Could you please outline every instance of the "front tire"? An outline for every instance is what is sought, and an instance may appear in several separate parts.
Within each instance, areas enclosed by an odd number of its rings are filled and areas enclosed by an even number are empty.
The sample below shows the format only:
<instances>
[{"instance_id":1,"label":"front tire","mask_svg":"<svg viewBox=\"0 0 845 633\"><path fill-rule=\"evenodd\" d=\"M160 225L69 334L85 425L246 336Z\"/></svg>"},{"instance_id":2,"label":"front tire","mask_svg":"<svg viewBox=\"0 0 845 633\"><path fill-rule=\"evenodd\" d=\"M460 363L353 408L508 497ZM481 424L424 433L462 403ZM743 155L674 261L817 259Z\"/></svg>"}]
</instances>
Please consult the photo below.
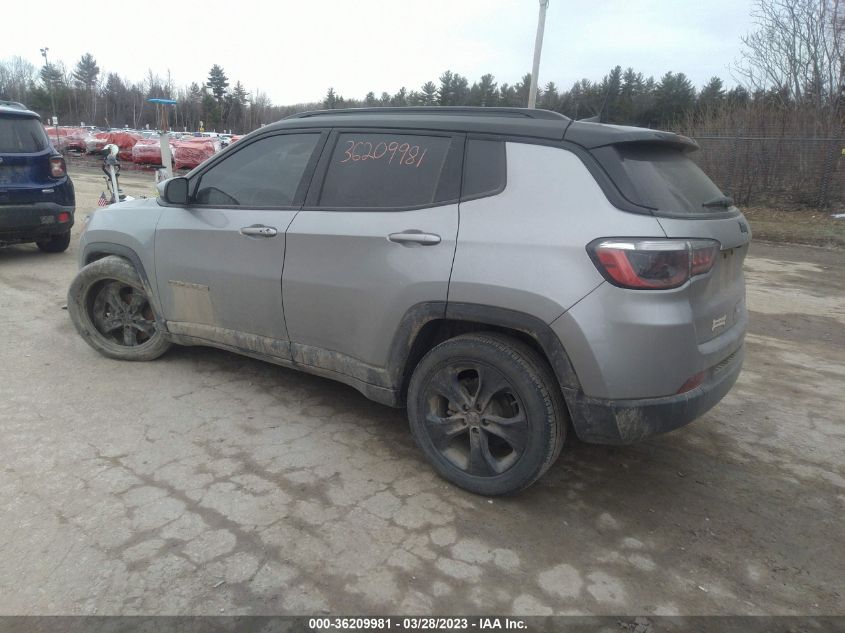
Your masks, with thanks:
<instances>
[{"instance_id":1,"label":"front tire","mask_svg":"<svg viewBox=\"0 0 845 633\"><path fill-rule=\"evenodd\" d=\"M408 415L413 438L438 473L452 483L471 492L491 496L513 493L525 489L537 480L558 457L564 441L567 415L560 388L549 366L539 354L519 340L496 333L475 333L452 338L436 346L420 361L411 378L408 395Z\"/></svg>"},{"instance_id":2,"label":"front tire","mask_svg":"<svg viewBox=\"0 0 845 633\"><path fill-rule=\"evenodd\" d=\"M116 256L109 256L89 264L80 270L70 287L68 295L68 311L77 331L88 344L103 355L114 359L134 361L147 361L157 358L166 352L171 344L160 327L140 277L135 269L128 261Z\"/></svg>"},{"instance_id":3,"label":"front tire","mask_svg":"<svg viewBox=\"0 0 845 633\"><path fill-rule=\"evenodd\" d=\"M58 253L66 251L69 246L71 238L71 234L69 230L67 232L54 236L49 239L36 241L37 247L44 252L51 253Z\"/></svg>"}]
</instances>

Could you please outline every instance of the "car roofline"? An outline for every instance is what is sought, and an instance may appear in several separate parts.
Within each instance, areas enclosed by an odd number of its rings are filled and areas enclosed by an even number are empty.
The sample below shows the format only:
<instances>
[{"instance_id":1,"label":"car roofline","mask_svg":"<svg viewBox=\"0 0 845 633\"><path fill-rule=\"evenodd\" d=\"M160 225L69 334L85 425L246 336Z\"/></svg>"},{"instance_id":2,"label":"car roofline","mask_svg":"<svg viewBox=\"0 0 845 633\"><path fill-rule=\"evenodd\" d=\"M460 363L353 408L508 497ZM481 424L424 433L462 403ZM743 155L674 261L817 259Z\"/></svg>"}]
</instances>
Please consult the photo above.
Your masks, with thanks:
<instances>
[{"instance_id":1,"label":"car roofline","mask_svg":"<svg viewBox=\"0 0 845 633\"><path fill-rule=\"evenodd\" d=\"M28 109L24 104L18 102L7 100L0 100L0 114L9 114L15 116L34 118L41 119L40 115L33 111Z\"/></svg>"},{"instance_id":2,"label":"car roofline","mask_svg":"<svg viewBox=\"0 0 845 633\"><path fill-rule=\"evenodd\" d=\"M265 126L264 130L331 127L352 128L367 128L374 127L476 133L507 137L522 137L556 141L567 141L590 150L604 146L631 143L659 144L686 152L698 149L697 143L690 138L670 132L640 127L623 126L587 121L575 121L559 113L547 110L509 107L447 106L413 106L409 107L371 107L308 111L292 114L279 121Z\"/></svg>"},{"instance_id":3,"label":"car roofline","mask_svg":"<svg viewBox=\"0 0 845 633\"><path fill-rule=\"evenodd\" d=\"M561 141L571 120L559 113L543 110L530 110L526 108L494 108L463 106L458 107L414 107L361 108L326 110L298 113L263 127L263 131L279 131L296 129L317 128L385 128L452 133L462 133L531 138L552 141Z\"/></svg>"},{"instance_id":4,"label":"car roofline","mask_svg":"<svg viewBox=\"0 0 845 633\"><path fill-rule=\"evenodd\" d=\"M416 114L452 116L503 117L525 118L543 120L571 121L569 118L559 113L547 110L512 107L447 106L410 106L408 107L371 107L319 110L302 112L290 115L284 119L310 118L324 116L362 115L369 114L393 114L412 115Z\"/></svg>"}]
</instances>

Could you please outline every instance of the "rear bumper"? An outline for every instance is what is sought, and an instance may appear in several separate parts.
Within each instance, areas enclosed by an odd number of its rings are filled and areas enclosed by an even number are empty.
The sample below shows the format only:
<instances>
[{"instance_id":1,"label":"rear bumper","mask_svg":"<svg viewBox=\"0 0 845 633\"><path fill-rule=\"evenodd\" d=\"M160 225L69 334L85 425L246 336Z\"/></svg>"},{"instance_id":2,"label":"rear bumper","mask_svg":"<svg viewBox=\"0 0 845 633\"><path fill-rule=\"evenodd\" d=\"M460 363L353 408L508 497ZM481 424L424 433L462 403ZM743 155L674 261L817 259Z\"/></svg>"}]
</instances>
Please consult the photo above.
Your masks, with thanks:
<instances>
[{"instance_id":1,"label":"rear bumper","mask_svg":"<svg viewBox=\"0 0 845 633\"><path fill-rule=\"evenodd\" d=\"M0 245L35 241L68 232L73 227L75 207L63 205L51 202L41 202L27 205L0 205ZM67 213L71 216L68 221L60 222L58 216L62 213Z\"/></svg>"},{"instance_id":2,"label":"rear bumper","mask_svg":"<svg viewBox=\"0 0 845 633\"><path fill-rule=\"evenodd\" d=\"M744 358L744 346L740 346L731 356L709 370L710 374L706 381L698 387L682 394L657 398L641 399L609 400L589 397L579 392L567 393L566 397L576 434L584 442L604 444L629 444L653 435L664 433L688 424L716 405L729 391L739 376Z\"/></svg>"}]
</instances>

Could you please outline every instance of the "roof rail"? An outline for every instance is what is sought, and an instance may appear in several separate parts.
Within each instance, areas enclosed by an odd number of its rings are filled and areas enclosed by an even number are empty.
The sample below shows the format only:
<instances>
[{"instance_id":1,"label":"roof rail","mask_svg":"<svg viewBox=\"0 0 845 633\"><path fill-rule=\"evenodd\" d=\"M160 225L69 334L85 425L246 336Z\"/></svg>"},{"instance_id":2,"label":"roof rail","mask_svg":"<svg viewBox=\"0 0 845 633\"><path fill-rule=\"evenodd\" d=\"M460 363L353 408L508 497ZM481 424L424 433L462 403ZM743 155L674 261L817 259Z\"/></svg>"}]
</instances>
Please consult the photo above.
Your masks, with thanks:
<instances>
[{"instance_id":1,"label":"roof rail","mask_svg":"<svg viewBox=\"0 0 845 633\"><path fill-rule=\"evenodd\" d=\"M442 115L506 117L518 117L534 119L559 120L569 120L563 115L549 110L508 107L449 106L412 106L410 107L371 107L308 111L290 115L285 119L306 118L324 116L366 114L421 114Z\"/></svg>"}]
</instances>

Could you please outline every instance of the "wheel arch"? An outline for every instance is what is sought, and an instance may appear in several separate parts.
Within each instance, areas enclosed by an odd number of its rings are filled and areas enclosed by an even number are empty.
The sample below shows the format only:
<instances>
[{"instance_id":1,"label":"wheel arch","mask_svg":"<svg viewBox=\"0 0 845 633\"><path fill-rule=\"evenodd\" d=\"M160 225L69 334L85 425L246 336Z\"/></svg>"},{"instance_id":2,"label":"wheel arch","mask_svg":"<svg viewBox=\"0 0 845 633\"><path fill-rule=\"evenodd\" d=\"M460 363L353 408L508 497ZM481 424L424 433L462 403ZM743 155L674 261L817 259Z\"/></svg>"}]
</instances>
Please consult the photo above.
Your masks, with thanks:
<instances>
[{"instance_id":1,"label":"wheel arch","mask_svg":"<svg viewBox=\"0 0 845 633\"><path fill-rule=\"evenodd\" d=\"M433 347L441 342L458 335L477 331L493 331L512 336L533 348L549 363L565 396L567 391L576 391L580 389L580 384L568 355L559 339L547 324L532 315L504 308L479 304L454 302L433 302L414 306L405 316L395 335L390 349L389 370L391 381L399 390L401 401L405 401L409 382L414 369L425 354Z\"/></svg>"},{"instance_id":2,"label":"wheel arch","mask_svg":"<svg viewBox=\"0 0 845 633\"><path fill-rule=\"evenodd\" d=\"M163 318L160 304L152 282L140 257L136 251L129 247L121 244L105 242L91 242L86 245L80 258L81 265L85 266L106 257L116 256L128 261L134 267L140 278L150 302L153 308L158 326L167 332L166 324Z\"/></svg>"}]
</instances>

